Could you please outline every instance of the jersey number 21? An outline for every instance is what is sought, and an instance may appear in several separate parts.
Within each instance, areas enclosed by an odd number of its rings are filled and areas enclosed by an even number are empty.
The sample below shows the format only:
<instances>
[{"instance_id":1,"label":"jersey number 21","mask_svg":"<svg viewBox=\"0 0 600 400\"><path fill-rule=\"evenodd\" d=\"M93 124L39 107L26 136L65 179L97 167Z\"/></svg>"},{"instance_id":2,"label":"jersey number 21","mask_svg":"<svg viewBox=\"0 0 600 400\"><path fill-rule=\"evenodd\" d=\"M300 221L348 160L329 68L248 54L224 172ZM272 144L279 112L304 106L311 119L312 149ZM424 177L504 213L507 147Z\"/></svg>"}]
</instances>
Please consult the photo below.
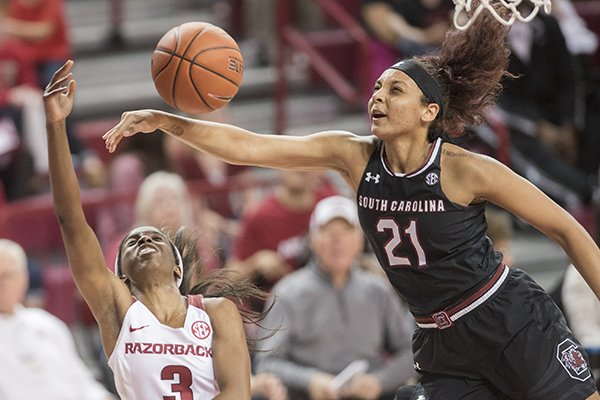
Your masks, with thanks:
<instances>
[{"instance_id":1,"label":"jersey number 21","mask_svg":"<svg viewBox=\"0 0 600 400\"><path fill-rule=\"evenodd\" d=\"M388 259L388 265L391 267L410 267L411 263L408 257L399 257L394 254L395 249L401 245L403 236L407 237L410 241L417 255L418 267L421 268L425 267L427 264L425 253L419 241L417 230L416 220L411 220L409 225L401 232L401 228L393 218L381 218L377 224L377 232L383 232L390 231L392 236L389 241L385 244L384 248Z\"/></svg>"}]
</instances>

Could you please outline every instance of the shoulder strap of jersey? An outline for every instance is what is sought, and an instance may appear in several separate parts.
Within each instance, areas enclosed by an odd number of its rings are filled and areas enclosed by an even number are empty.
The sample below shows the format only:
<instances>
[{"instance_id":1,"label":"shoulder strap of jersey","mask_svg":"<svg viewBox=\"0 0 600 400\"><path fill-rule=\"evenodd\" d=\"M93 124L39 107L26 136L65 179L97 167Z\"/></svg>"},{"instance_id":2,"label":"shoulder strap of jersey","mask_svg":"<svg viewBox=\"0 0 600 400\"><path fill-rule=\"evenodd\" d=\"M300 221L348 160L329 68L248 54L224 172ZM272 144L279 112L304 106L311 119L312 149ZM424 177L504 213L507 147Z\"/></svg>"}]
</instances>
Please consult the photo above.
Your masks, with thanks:
<instances>
[{"instance_id":1,"label":"shoulder strap of jersey","mask_svg":"<svg viewBox=\"0 0 600 400\"><path fill-rule=\"evenodd\" d=\"M197 295L187 295L188 303L193 306L200 309L205 310L204 301L203 296L199 294Z\"/></svg>"}]
</instances>

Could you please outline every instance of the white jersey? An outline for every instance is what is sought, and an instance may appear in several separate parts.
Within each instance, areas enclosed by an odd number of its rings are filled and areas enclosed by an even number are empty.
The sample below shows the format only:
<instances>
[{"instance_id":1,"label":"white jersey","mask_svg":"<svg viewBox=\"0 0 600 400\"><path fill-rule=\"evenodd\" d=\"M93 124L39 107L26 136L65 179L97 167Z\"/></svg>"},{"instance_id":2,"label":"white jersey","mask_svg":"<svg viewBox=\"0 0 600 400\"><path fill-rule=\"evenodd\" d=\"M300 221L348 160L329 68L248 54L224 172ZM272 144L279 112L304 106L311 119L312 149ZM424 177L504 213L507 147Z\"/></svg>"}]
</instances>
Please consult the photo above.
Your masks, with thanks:
<instances>
[{"instance_id":1,"label":"white jersey","mask_svg":"<svg viewBox=\"0 0 600 400\"><path fill-rule=\"evenodd\" d=\"M161 323L141 301L135 301L126 313L115 348L108 361L114 374L116 387L122 400L168 399L187 400L196 400L213 399L219 392L214 375L212 353L212 326L208 315L205 310L202 296L188 296L188 307L183 328L172 328Z\"/></svg>"}]
</instances>

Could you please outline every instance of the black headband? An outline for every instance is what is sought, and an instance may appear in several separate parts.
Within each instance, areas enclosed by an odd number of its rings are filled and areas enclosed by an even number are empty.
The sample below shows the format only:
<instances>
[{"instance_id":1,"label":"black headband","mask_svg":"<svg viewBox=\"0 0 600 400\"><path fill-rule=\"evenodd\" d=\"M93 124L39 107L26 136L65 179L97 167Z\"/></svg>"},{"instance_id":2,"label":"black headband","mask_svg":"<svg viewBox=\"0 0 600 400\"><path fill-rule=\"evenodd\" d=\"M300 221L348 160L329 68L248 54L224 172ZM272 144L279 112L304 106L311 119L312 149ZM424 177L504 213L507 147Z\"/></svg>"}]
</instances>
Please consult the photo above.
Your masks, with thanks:
<instances>
[{"instance_id":1,"label":"black headband","mask_svg":"<svg viewBox=\"0 0 600 400\"><path fill-rule=\"evenodd\" d=\"M395 69L405 73L414 81L425 96L431 103L439 104L438 105L440 109L439 115L443 117L444 111L444 107L440 91L438 86L434 79L420 66L415 62L411 60L403 60L389 67L391 69Z\"/></svg>"}]
</instances>

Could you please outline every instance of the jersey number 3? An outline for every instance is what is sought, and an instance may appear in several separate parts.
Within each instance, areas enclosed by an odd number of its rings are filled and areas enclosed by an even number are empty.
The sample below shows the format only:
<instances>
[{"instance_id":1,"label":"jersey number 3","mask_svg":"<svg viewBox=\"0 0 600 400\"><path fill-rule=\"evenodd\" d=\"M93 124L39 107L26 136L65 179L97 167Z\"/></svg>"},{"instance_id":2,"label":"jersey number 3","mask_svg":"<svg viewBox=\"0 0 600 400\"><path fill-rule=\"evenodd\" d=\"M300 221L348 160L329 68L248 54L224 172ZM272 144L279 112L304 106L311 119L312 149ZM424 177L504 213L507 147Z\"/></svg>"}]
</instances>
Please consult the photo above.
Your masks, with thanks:
<instances>
[{"instance_id":1,"label":"jersey number 3","mask_svg":"<svg viewBox=\"0 0 600 400\"><path fill-rule=\"evenodd\" d=\"M394 254L395 249L399 247L402 243L402 235L401 228L393 218L383 218L377 222L377 231L382 233L386 231L390 231L392 235L390 239L384 246L388 260L388 265L391 267L410 267L411 263L408 257L399 257ZM405 228L403 232L409 239L416 252L419 268L424 268L427 264L425 253L419 241L417 230L416 220L411 220L409 225Z\"/></svg>"},{"instance_id":2,"label":"jersey number 3","mask_svg":"<svg viewBox=\"0 0 600 400\"><path fill-rule=\"evenodd\" d=\"M161 380L167 380L172 381L177 379L177 382L171 384L171 389L173 393L180 393L180 400L193 400L194 396L191 388L192 382L192 374L189 368L184 366L168 365L161 370ZM177 396L163 396L163 400L176 400Z\"/></svg>"}]
</instances>

